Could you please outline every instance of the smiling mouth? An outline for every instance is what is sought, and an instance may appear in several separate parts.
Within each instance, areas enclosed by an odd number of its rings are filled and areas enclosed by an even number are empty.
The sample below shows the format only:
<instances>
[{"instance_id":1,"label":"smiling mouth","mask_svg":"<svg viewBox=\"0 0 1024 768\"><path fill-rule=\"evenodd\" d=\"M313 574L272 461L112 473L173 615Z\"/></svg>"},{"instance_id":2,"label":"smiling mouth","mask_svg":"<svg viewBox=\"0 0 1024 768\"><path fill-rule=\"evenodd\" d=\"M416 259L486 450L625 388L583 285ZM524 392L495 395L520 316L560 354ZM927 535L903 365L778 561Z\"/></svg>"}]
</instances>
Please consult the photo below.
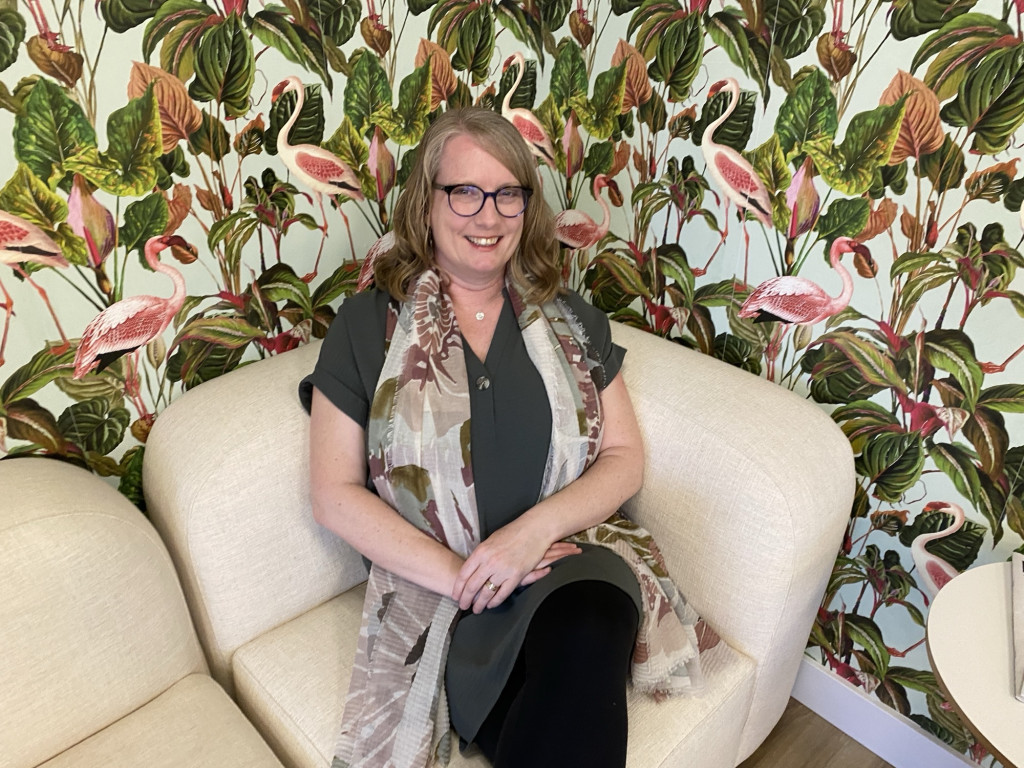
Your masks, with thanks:
<instances>
[{"instance_id":1,"label":"smiling mouth","mask_svg":"<svg viewBox=\"0 0 1024 768\"><path fill-rule=\"evenodd\" d=\"M500 238L498 237L489 237L485 238L481 237L471 237L467 236L467 239L473 244L479 246L491 246L496 244Z\"/></svg>"}]
</instances>

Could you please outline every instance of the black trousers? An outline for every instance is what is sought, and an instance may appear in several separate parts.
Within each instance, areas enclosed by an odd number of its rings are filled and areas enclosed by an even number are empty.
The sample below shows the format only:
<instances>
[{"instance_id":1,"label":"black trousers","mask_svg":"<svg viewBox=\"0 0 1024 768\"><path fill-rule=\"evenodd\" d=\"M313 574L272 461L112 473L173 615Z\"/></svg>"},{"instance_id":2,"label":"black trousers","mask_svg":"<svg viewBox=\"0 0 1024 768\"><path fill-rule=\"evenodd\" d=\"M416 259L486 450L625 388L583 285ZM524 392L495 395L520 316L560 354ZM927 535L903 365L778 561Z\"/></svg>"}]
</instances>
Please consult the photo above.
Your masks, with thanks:
<instances>
[{"instance_id":1,"label":"black trousers","mask_svg":"<svg viewBox=\"0 0 1024 768\"><path fill-rule=\"evenodd\" d=\"M621 768L625 765L627 738L626 685L639 617L633 600L617 586L597 581L580 581L561 586L546 598L534 615L508 683L477 734L475 742L496 768Z\"/></svg>"}]
</instances>

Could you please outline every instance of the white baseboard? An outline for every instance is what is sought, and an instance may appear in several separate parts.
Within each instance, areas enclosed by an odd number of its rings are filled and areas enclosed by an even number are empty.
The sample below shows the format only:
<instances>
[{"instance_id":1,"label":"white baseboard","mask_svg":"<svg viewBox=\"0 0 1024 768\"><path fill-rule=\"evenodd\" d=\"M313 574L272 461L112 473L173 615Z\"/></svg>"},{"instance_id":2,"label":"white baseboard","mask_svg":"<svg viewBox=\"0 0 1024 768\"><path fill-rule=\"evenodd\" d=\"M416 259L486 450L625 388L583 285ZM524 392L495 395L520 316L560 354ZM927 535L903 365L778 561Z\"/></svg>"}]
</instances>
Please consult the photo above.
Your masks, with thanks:
<instances>
[{"instance_id":1,"label":"white baseboard","mask_svg":"<svg viewBox=\"0 0 1024 768\"><path fill-rule=\"evenodd\" d=\"M919 727L912 721L836 675L820 664L805 657L798 673L792 696L820 716L896 768L962 768L977 765Z\"/></svg>"}]
</instances>

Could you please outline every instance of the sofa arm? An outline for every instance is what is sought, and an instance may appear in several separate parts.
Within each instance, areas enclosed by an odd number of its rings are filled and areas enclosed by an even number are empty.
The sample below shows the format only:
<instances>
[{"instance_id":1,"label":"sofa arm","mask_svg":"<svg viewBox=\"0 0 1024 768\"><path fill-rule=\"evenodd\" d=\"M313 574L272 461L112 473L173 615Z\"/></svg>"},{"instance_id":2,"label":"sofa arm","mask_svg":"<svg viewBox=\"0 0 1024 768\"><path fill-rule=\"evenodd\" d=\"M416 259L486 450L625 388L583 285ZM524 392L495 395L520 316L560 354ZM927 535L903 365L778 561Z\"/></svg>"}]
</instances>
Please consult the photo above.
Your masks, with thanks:
<instances>
[{"instance_id":1,"label":"sofa arm","mask_svg":"<svg viewBox=\"0 0 1024 768\"><path fill-rule=\"evenodd\" d=\"M730 646L755 660L758 669L751 709L740 746L739 759L747 757L773 728L786 706L811 628L848 520L855 488L852 451L844 435L821 408L781 387L722 362L636 330L613 324L615 341L628 349L623 371L644 435L647 460L643 488L626 508L631 516L655 535L672 574L689 601Z\"/></svg>"},{"instance_id":2,"label":"sofa arm","mask_svg":"<svg viewBox=\"0 0 1024 768\"><path fill-rule=\"evenodd\" d=\"M321 344L314 343L238 369L187 392L161 413L147 442L143 467L144 489L149 515L167 544L179 572L198 632L215 678L232 693L230 658L239 646L351 588L366 578L366 570L358 553L313 520L309 496L308 442L309 420L298 400L297 384L314 366Z\"/></svg>"}]
</instances>

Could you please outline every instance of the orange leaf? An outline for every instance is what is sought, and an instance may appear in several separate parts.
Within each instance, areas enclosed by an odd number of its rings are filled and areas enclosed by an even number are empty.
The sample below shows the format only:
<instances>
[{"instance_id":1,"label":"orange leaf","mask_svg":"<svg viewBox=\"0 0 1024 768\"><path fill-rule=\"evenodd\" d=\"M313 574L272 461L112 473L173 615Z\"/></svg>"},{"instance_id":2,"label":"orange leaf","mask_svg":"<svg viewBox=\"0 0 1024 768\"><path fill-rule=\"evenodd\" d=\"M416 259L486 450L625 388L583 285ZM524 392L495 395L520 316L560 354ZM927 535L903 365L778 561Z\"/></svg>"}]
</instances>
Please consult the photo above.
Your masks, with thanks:
<instances>
[{"instance_id":1,"label":"orange leaf","mask_svg":"<svg viewBox=\"0 0 1024 768\"><path fill-rule=\"evenodd\" d=\"M60 81L69 87L74 87L82 75L83 65L83 57L76 52L53 47L41 36L35 35L26 42L26 47L29 57L43 73Z\"/></svg>"},{"instance_id":2,"label":"orange leaf","mask_svg":"<svg viewBox=\"0 0 1024 768\"><path fill-rule=\"evenodd\" d=\"M415 59L415 64L417 68L430 61L431 69L431 111L436 110L442 101L446 100L456 91L457 81L448 53L445 48L427 39L421 39Z\"/></svg>"},{"instance_id":3,"label":"orange leaf","mask_svg":"<svg viewBox=\"0 0 1024 768\"><path fill-rule=\"evenodd\" d=\"M1014 158L1008 161L997 163L985 169L980 170L968 176L965 182L965 187L971 187L981 179L988 175L1005 174L1011 181L1015 179L1017 174L1017 165L1020 158Z\"/></svg>"},{"instance_id":4,"label":"orange leaf","mask_svg":"<svg viewBox=\"0 0 1024 768\"><path fill-rule=\"evenodd\" d=\"M898 209L897 204L888 198L883 198L878 204L877 208L870 212L868 222L864 229L854 238L861 242L866 242L887 230L895 220Z\"/></svg>"},{"instance_id":5,"label":"orange leaf","mask_svg":"<svg viewBox=\"0 0 1024 768\"><path fill-rule=\"evenodd\" d=\"M897 165L909 157L919 158L923 155L937 151L944 143L944 134L940 118L940 105L937 95L921 81L903 70L899 70L880 98L880 104L891 105L898 101L901 96L908 94L905 113L898 138L889 161L889 165Z\"/></svg>"},{"instance_id":6,"label":"orange leaf","mask_svg":"<svg viewBox=\"0 0 1024 768\"><path fill-rule=\"evenodd\" d=\"M900 217L902 234L913 244L922 242L924 238L924 227L912 213L904 206L903 212Z\"/></svg>"},{"instance_id":7,"label":"orange leaf","mask_svg":"<svg viewBox=\"0 0 1024 768\"><path fill-rule=\"evenodd\" d=\"M155 96L158 104L162 129L162 152L167 153L173 151L179 140L186 139L202 125L202 113L188 94L186 87L178 77L161 69L142 62L133 62L127 89L129 98L137 98L143 95L147 86L152 82Z\"/></svg>"},{"instance_id":8,"label":"orange leaf","mask_svg":"<svg viewBox=\"0 0 1024 768\"><path fill-rule=\"evenodd\" d=\"M611 66L615 67L626 60L626 79L625 92L622 107L622 114L645 103L651 98L652 90L645 61L641 53L633 46L624 40L620 40L613 55Z\"/></svg>"},{"instance_id":9,"label":"orange leaf","mask_svg":"<svg viewBox=\"0 0 1024 768\"><path fill-rule=\"evenodd\" d=\"M191 187L177 182L173 188L172 197L165 191L163 195L167 202L169 213L169 221L164 231L165 235L173 234L182 224L190 211L192 203Z\"/></svg>"}]
</instances>

